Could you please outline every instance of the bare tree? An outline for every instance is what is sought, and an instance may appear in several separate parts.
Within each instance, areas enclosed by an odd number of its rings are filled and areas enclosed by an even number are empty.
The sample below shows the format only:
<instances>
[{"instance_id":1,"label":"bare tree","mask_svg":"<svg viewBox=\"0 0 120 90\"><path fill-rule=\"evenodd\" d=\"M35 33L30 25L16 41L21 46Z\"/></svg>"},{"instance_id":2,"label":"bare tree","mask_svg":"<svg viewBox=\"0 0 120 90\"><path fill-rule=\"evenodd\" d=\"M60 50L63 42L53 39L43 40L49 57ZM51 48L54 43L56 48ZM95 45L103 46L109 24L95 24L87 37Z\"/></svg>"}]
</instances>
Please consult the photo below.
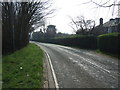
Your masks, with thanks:
<instances>
[{"instance_id":1,"label":"bare tree","mask_svg":"<svg viewBox=\"0 0 120 90\"><path fill-rule=\"evenodd\" d=\"M69 18L71 19L70 26L74 31L76 34L84 34L82 35L87 34L91 34L91 33L95 26L95 21L91 20L84 20L86 19L82 16L78 17L80 16L77 17L74 19L70 17Z\"/></svg>"},{"instance_id":2,"label":"bare tree","mask_svg":"<svg viewBox=\"0 0 120 90\"><path fill-rule=\"evenodd\" d=\"M102 2L98 3L93 0L90 0L90 2L96 4L97 6L104 7L110 7L119 6L120 4L116 1L118 0L108 0L106 1L102 0L100 1ZM103 3L103 1L104 1L104 2Z\"/></svg>"},{"instance_id":3,"label":"bare tree","mask_svg":"<svg viewBox=\"0 0 120 90\"><path fill-rule=\"evenodd\" d=\"M3 51L5 52L14 51L21 48L25 46L29 43L29 34L31 31L32 26L37 24L41 22L41 20L47 16L48 15L54 12L53 11L53 10L48 9L50 8L49 2L48 0L42 1L44 0L37 1L29 0L29 2L2 2L2 31L3 39L2 37L3 45Z\"/></svg>"}]
</instances>

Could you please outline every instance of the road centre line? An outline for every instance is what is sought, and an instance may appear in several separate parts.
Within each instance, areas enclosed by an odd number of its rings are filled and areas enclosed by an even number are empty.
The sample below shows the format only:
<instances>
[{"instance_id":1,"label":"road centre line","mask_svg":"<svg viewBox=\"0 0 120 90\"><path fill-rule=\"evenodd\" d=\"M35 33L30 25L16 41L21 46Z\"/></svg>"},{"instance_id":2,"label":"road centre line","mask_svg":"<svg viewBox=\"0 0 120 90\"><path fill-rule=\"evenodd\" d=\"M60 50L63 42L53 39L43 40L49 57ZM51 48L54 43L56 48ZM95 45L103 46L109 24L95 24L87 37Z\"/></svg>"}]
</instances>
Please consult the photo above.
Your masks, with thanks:
<instances>
[{"instance_id":1,"label":"road centre line","mask_svg":"<svg viewBox=\"0 0 120 90\"><path fill-rule=\"evenodd\" d=\"M86 61L99 68L103 70L101 71L105 71L109 73L110 73L110 71L106 69L105 69L98 65L94 62L95 63L91 62L90 63L90 59L82 57L82 56L75 54L72 53L68 51L61 48L58 48L68 53L78 57Z\"/></svg>"},{"instance_id":2,"label":"road centre line","mask_svg":"<svg viewBox=\"0 0 120 90\"><path fill-rule=\"evenodd\" d=\"M97 67L101 69L98 69L104 72L111 73L109 70L105 69L98 65L96 65L95 61L94 63L90 62L90 59L87 59L86 57L86 59L83 57L76 54L74 54L68 51L66 51L66 52L75 56L77 56L86 61L92 64L93 65L95 66L93 67ZM86 67L79 63L80 67L81 66L86 70L87 70ZM109 75L113 78L115 79L117 78L112 75ZM69 57L70 60L75 60L73 58ZM75 62L77 61L72 61ZM65 51L65 50L64 49L64 51Z\"/></svg>"}]
</instances>

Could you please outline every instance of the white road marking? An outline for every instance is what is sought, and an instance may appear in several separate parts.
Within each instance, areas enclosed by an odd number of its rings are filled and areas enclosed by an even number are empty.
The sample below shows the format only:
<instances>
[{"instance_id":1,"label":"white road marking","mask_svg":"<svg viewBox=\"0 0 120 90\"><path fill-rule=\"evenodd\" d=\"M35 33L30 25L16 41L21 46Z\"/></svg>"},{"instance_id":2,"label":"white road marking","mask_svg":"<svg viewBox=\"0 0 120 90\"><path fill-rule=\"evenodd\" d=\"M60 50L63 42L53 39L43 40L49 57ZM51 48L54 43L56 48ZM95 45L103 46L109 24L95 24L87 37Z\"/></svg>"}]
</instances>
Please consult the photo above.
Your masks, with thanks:
<instances>
[{"instance_id":1,"label":"white road marking","mask_svg":"<svg viewBox=\"0 0 120 90\"><path fill-rule=\"evenodd\" d=\"M87 58L79 55L71 52L69 51L58 47L58 49L59 49L66 52L70 54L78 57L81 58L81 59L86 61L93 65L93 66L98 68L102 71L104 72L111 73L110 71L104 68L99 65L96 65L98 64L93 61L91 62L92 59ZM117 78L111 75L110 76L116 79ZM82 63L80 66L84 67ZM74 58L68 58L72 60ZM58 84L56 84L56 88L57 86ZM48 54L49 58L51 57L49 56ZM60 86L58 86L58 87L59 87Z\"/></svg>"},{"instance_id":2,"label":"white road marking","mask_svg":"<svg viewBox=\"0 0 120 90\"><path fill-rule=\"evenodd\" d=\"M53 67L49 54L44 50L48 58L48 59L51 69L53 76L53 77L55 84L56 89L59 90L59 86L57 80L54 69L53 68Z\"/></svg>"},{"instance_id":3,"label":"white road marking","mask_svg":"<svg viewBox=\"0 0 120 90\"><path fill-rule=\"evenodd\" d=\"M101 69L98 69L104 72L111 73L110 71L98 65L94 62L91 62L91 60L87 58L85 58L77 54L72 53L67 50L60 48L59 49L73 55L78 57L81 58L81 59L86 61L93 65L95 65L93 66ZM81 65L86 71L86 69L83 65L79 63L80 67ZM112 75L109 75L113 78L116 78ZM72 60L74 59L70 57L69 59L73 59Z\"/></svg>"},{"instance_id":4,"label":"white road marking","mask_svg":"<svg viewBox=\"0 0 120 90\"><path fill-rule=\"evenodd\" d=\"M53 66L49 55L46 50L41 47L44 52L45 52L47 57L48 57L48 59L52 73L54 82L55 84L55 88L58 90L59 90L59 86L57 80L54 69L53 70ZM37 43L34 44L38 44L36 45L41 46ZM33 43L34 43L34 42L33 41Z\"/></svg>"}]
</instances>

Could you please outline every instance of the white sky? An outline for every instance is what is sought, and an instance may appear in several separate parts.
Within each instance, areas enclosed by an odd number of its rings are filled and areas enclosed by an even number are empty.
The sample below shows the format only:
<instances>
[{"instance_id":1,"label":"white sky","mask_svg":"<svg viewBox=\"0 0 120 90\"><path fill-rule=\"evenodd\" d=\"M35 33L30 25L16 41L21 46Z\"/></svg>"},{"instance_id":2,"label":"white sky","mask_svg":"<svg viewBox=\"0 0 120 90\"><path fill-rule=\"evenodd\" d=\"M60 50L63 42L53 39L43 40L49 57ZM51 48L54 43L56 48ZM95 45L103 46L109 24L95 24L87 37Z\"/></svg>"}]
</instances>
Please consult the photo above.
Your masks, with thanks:
<instances>
[{"instance_id":1,"label":"white sky","mask_svg":"<svg viewBox=\"0 0 120 90\"><path fill-rule=\"evenodd\" d=\"M91 0L53 0L53 8L57 9L56 10L56 12L54 14L55 16L51 18L47 19L47 23L48 25L51 24L56 25L56 27L59 32L66 33L71 33L69 34L73 33L73 29L69 26L70 21L71 22L68 16L72 16L70 17L75 18L77 16L81 16L81 15L85 17L87 19L91 20L95 20L97 25L99 24L99 18L103 18L103 22L105 22L109 20L111 18L116 18L117 16L117 11L118 7L116 6L114 9L114 14L112 15L113 8L97 8L97 6L96 5L92 3L86 4L81 4L89 1ZM96 2L101 3L99 2L103 3L109 0L93 0ZM115 0L111 0L112 3ZM116 0L118 2L119 0L118 1Z\"/></svg>"}]
</instances>

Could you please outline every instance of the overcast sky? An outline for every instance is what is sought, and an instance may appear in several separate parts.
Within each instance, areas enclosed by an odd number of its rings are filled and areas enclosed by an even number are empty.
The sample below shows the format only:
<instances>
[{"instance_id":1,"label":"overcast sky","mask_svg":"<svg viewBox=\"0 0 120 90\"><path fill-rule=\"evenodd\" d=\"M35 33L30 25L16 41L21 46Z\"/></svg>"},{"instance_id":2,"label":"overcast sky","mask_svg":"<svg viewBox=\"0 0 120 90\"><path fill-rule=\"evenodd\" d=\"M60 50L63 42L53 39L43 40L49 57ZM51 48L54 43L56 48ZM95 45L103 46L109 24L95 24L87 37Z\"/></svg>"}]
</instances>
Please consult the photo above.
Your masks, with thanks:
<instances>
[{"instance_id":1,"label":"overcast sky","mask_svg":"<svg viewBox=\"0 0 120 90\"><path fill-rule=\"evenodd\" d=\"M87 4L83 4L83 3L91 1L89 0L53 0L53 8L57 9L56 10L56 12L54 14L55 16L51 18L47 19L47 24L51 24L56 25L56 27L59 32L66 33L73 33L73 29L69 26L70 21L69 17L70 15L73 19L74 18L78 16L82 16L81 15L85 17L87 19L91 20L95 20L97 25L99 22L99 18L103 18L103 22L105 22L109 20L110 18L114 18L117 17L117 11L118 7L115 7L114 9L114 13L112 16L113 8L100 8L95 5L96 4L91 3ZM109 0L94 0L95 2L100 3L104 3ZM111 0L112 3L115 0ZM117 2L120 0L116 0Z\"/></svg>"}]
</instances>

